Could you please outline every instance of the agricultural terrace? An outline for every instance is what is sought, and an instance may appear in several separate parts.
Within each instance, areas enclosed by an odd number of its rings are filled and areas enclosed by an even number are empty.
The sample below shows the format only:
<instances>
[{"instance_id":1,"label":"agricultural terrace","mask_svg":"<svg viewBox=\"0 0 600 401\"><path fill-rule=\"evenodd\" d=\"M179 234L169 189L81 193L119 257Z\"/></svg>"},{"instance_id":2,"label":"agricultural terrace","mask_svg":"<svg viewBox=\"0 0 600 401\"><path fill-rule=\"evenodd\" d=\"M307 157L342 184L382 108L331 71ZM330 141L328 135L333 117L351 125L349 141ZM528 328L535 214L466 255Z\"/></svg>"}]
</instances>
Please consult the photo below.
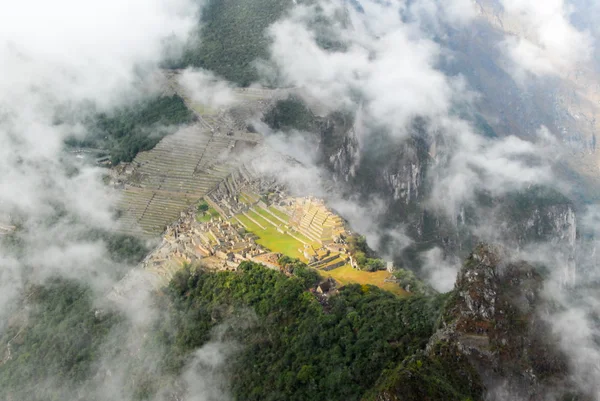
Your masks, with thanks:
<instances>
[{"instance_id":1,"label":"agricultural terrace","mask_svg":"<svg viewBox=\"0 0 600 401\"><path fill-rule=\"evenodd\" d=\"M160 234L166 226L179 218L181 212L185 211L214 189L239 167L235 157L226 157L229 153L238 151L236 145L255 144L261 141L261 134L248 132L246 122L256 111L269 106L277 91L257 89L238 89L234 91L235 108L215 110L193 102L178 84L178 72L165 73L169 92L180 94L188 108L192 110L198 118L198 123L162 139L155 148L138 154L130 165L126 167L119 180L125 182L119 208L122 213L121 230L129 234L142 234L148 236L154 236ZM218 213L218 208L208 214L215 217ZM209 220L204 214L201 218Z\"/></svg>"},{"instance_id":2,"label":"agricultural terrace","mask_svg":"<svg viewBox=\"0 0 600 401\"><path fill-rule=\"evenodd\" d=\"M368 272L354 268L348 262L348 256L343 250L345 246L333 242L331 238L344 233L344 227L340 217L330 212L320 200L309 198L287 198L277 206L273 205L266 206L263 201L263 197L246 188L238 193L237 199L243 211L235 215L231 221L242 225L250 232L258 236L257 243L272 251L300 259L321 272L322 277L331 277L342 285L353 284L371 284L400 296L408 294L395 281L392 275L387 271ZM334 251L337 246L340 251Z\"/></svg>"},{"instance_id":3,"label":"agricultural terrace","mask_svg":"<svg viewBox=\"0 0 600 401\"><path fill-rule=\"evenodd\" d=\"M136 235L138 226L144 234L151 236L160 234L166 226L179 218L180 213L197 202L231 173L235 166L222 157L235 146L235 140L204 131L195 126L181 131L165 138L152 150L138 154L131 165L131 170L125 173L125 183L119 207L123 214L121 219L123 231Z\"/></svg>"}]
</instances>

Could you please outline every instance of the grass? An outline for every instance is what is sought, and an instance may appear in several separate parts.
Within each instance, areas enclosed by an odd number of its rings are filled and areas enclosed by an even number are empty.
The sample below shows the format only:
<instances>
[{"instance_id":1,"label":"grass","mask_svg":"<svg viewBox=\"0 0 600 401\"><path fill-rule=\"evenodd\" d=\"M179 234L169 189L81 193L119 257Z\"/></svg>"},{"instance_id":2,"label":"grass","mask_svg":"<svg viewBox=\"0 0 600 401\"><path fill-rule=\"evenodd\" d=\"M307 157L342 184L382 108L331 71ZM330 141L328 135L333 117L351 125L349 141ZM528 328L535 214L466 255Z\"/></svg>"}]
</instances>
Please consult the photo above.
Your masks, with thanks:
<instances>
[{"instance_id":1,"label":"grass","mask_svg":"<svg viewBox=\"0 0 600 401\"><path fill-rule=\"evenodd\" d=\"M246 213L255 220L261 225L264 227L268 228L271 227L275 228L270 223L257 213L254 211L250 210Z\"/></svg>"},{"instance_id":2,"label":"grass","mask_svg":"<svg viewBox=\"0 0 600 401\"><path fill-rule=\"evenodd\" d=\"M246 204L250 205L254 203L254 202L243 193L240 193L238 196L240 202Z\"/></svg>"},{"instance_id":3,"label":"grass","mask_svg":"<svg viewBox=\"0 0 600 401\"><path fill-rule=\"evenodd\" d=\"M220 215L214 208L210 207L205 213L200 212L196 214L196 220L201 223L208 222L213 217L219 217Z\"/></svg>"},{"instance_id":4,"label":"grass","mask_svg":"<svg viewBox=\"0 0 600 401\"><path fill-rule=\"evenodd\" d=\"M197 112L201 115L205 116L217 114L217 111L205 105L197 103L195 103L191 105L192 109Z\"/></svg>"},{"instance_id":5,"label":"grass","mask_svg":"<svg viewBox=\"0 0 600 401\"><path fill-rule=\"evenodd\" d=\"M294 236L302 240L311 245L316 249L322 248L320 243L309 238L304 235L298 231L290 230L292 231Z\"/></svg>"},{"instance_id":6,"label":"grass","mask_svg":"<svg viewBox=\"0 0 600 401\"><path fill-rule=\"evenodd\" d=\"M409 294L395 283L383 282L390 274L386 271L369 272L357 270L348 264L340 267L327 272L328 271L320 271L321 274L330 276L342 285L353 284L355 283L360 284L370 284L378 287L382 289L393 293L399 296L405 296Z\"/></svg>"},{"instance_id":7,"label":"grass","mask_svg":"<svg viewBox=\"0 0 600 401\"><path fill-rule=\"evenodd\" d=\"M269 206L269 210L275 215L279 217L285 221L288 221L289 223L290 218L291 217L276 208L272 206Z\"/></svg>"},{"instance_id":8,"label":"grass","mask_svg":"<svg viewBox=\"0 0 600 401\"><path fill-rule=\"evenodd\" d=\"M267 224L272 225L265 220L260 217L264 216L278 226L282 224L279 220L276 219L262 208L258 207L255 207L256 212L250 212L249 214L255 219L262 225L264 226ZM321 244L309 238L297 231L293 231L293 235L301 240L317 249L321 247Z\"/></svg>"},{"instance_id":9,"label":"grass","mask_svg":"<svg viewBox=\"0 0 600 401\"><path fill-rule=\"evenodd\" d=\"M256 242L262 246L272 251L284 254L288 256L298 258L306 262L306 259L302 253L297 249L303 249L303 244L289 235L278 232L276 228L258 217L258 215L250 213L251 216L267 229L262 229L244 215L237 215L237 218L247 226L249 231L257 236L258 238Z\"/></svg>"},{"instance_id":10,"label":"grass","mask_svg":"<svg viewBox=\"0 0 600 401\"><path fill-rule=\"evenodd\" d=\"M262 216L271 221L277 225L281 225L282 223L274 217L268 213L265 209L259 207L255 207L256 212L261 216Z\"/></svg>"}]
</instances>

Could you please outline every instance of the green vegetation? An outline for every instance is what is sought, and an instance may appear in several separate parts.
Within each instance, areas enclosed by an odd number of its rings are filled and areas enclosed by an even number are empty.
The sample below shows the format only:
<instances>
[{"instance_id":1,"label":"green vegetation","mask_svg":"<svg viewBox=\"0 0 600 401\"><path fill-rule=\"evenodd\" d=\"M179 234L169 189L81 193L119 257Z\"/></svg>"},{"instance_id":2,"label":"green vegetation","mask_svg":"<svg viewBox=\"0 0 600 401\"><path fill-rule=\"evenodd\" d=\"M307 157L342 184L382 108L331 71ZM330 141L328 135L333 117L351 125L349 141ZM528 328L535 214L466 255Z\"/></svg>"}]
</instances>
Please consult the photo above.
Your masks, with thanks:
<instances>
[{"instance_id":1,"label":"green vegetation","mask_svg":"<svg viewBox=\"0 0 600 401\"><path fill-rule=\"evenodd\" d=\"M218 75L241 86L248 86L261 78L266 79L266 84L277 85L278 78L275 73L268 77L259 76L256 61L269 60L269 47L271 43L267 29L274 23L284 17L286 12L291 9L294 3L316 4L315 0L209 0L202 10L199 30L189 42L181 59L172 61L166 65L172 68L181 68L189 66L201 67L212 71ZM322 48L333 51L340 51L345 48L332 29L332 21L322 12L317 12L318 15L311 20L310 24L317 37L317 44ZM339 23L344 23L345 15L335 17Z\"/></svg>"},{"instance_id":2,"label":"green vegetation","mask_svg":"<svg viewBox=\"0 0 600 401\"><path fill-rule=\"evenodd\" d=\"M161 315L147 334L142 347L133 357L121 337L129 327L121 317L106 311L97 311L92 304L90 291L81 285L70 281L52 280L44 286L33 288L26 297L31 314L19 324L13 324L0 338L3 347L10 342L11 359L0 365L0 398L38 401L72 399L72 395L85 393L91 401L99 377L100 357L124 359L123 373L127 379L126 392L133 392L135 400L152 400L158 392L177 388L176 378L186 367L195 350L213 340L217 327L220 341L238 344L226 359L225 370L234 400L344 400L366 400L379 394L396 394L396 399L466 400L470 395L474 401L480 389L477 377L462 358L442 343L425 355L424 348L432 335L447 296L414 296L401 298L371 285L346 285L323 304L312 292L321 279L317 272L296 259L284 257L279 260L285 274L251 262L243 262L237 271L212 272L186 266L155 299Z\"/></svg>"},{"instance_id":3,"label":"green vegetation","mask_svg":"<svg viewBox=\"0 0 600 401\"><path fill-rule=\"evenodd\" d=\"M371 272L382 270L386 268L384 261L375 257L375 253L368 245L364 236L358 236L354 235L349 237L347 241L350 253L354 258L358 266L361 270L365 270Z\"/></svg>"},{"instance_id":4,"label":"green vegetation","mask_svg":"<svg viewBox=\"0 0 600 401\"><path fill-rule=\"evenodd\" d=\"M182 366L186 354L210 340L211 328L219 321L224 321L240 314L249 307L257 314L255 324L244 329L238 328L226 334L244 345L231 362L232 390L236 400L313 400L325 398L329 400L360 400L363 394L376 383L384 369L391 369L401 360L422 349L432 332L443 299L439 298L408 297L403 299L369 285L352 285L342 288L339 294L331 297L326 311L307 290L315 285L315 274L301 264L290 260L285 263L293 268L291 277L256 264L243 262L238 272L226 272L212 273L187 269L176 275L169 286L169 292L176 314L176 335L167 338L174 350L170 355L177 357L171 366Z\"/></svg>"},{"instance_id":5,"label":"green vegetation","mask_svg":"<svg viewBox=\"0 0 600 401\"><path fill-rule=\"evenodd\" d=\"M138 238L130 235L122 234L116 234L108 233L103 235L110 256L113 261L133 265L141 261L149 251L148 247Z\"/></svg>"},{"instance_id":6,"label":"green vegetation","mask_svg":"<svg viewBox=\"0 0 600 401\"><path fill-rule=\"evenodd\" d=\"M516 220L520 219L524 217L528 217L538 209L559 205L571 205L572 203L565 195L552 188L539 185L535 185L525 190L513 192L507 195L502 199L502 203L507 212L511 212Z\"/></svg>"},{"instance_id":7,"label":"green vegetation","mask_svg":"<svg viewBox=\"0 0 600 401\"><path fill-rule=\"evenodd\" d=\"M272 129L285 131L291 129L313 132L316 128L317 118L304 103L301 99L292 97L278 101L273 108L268 111L262 119Z\"/></svg>"},{"instance_id":8,"label":"green vegetation","mask_svg":"<svg viewBox=\"0 0 600 401\"><path fill-rule=\"evenodd\" d=\"M256 212L262 217L269 220L276 224L281 224L281 222L277 219L274 217L264 209L259 207L255 207Z\"/></svg>"},{"instance_id":9,"label":"green vegetation","mask_svg":"<svg viewBox=\"0 0 600 401\"><path fill-rule=\"evenodd\" d=\"M432 287L421 280L411 271L406 269L398 269L394 271L394 276L398 279L398 283L401 287L414 294L428 295L432 295L436 293L436 292Z\"/></svg>"},{"instance_id":10,"label":"green vegetation","mask_svg":"<svg viewBox=\"0 0 600 401\"><path fill-rule=\"evenodd\" d=\"M75 282L57 279L52 279L44 286L35 287L29 290L27 298L30 315L23 326L11 327L0 337L1 351L0 355L4 356L6 347L10 342L10 352L11 358L0 364L0 398L6 400L49 401L71 399L68 394L91 377L94 371L94 363L98 361L101 345L113 326L120 321L119 317L111 313L95 314L89 289Z\"/></svg>"},{"instance_id":11,"label":"green vegetation","mask_svg":"<svg viewBox=\"0 0 600 401\"><path fill-rule=\"evenodd\" d=\"M257 236L256 242L269 250L305 260L303 253L297 249L303 249L304 244L287 234L284 234L280 232L272 225L263 219L257 214L251 212L250 215L264 227L264 229L259 226L242 214L235 216L249 229L247 230Z\"/></svg>"},{"instance_id":12,"label":"green vegetation","mask_svg":"<svg viewBox=\"0 0 600 401\"><path fill-rule=\"evenodd\" d=\"M199 222L209 222L212 218L216 218L220 216L220 215L215 209L211 208L209 208L206 212L200 213L197 214L196 219Z\"/></svg>"},{"instance_id":13,"label":"green vegetation","mask_svg":"<svg viewBox=\"0 0 600 401\"><path fill-rule=\"evenodd\" d=\"M198 212L196 216L196 220L199 222L207 222L211 220L211 218L216 218L220 216L220 215L215 209L211 207L204 201L203 201L198 205L197 210Z\"/></svg>"},{"instance_id":14,"label":"green vegetation","mask_svg":"<svg viewBox=\"0 0 600 401\"><path fill-rule=\"evenodd\" d=\"M258 75L254 62L259 59L268 59L269 40L266 34L267 28L281 17L284 13L293 4L292 0L210 0L203 10L199 39L193 40L189 45L182 59L173 67L194 66L201 67L212 71L224 78L241 86L247 86L258 79Z\"/></svg>"},{"instance_id":15,"label":"green vegetation","mask_svg":"<svg viewBox=\"0 0 600 401\"><path fill-rule=\"evenodd\" d=\"M521 238L531 241L544 241L555 235L556 229L553 216L557 211L565 213L568 207L572 207L573 203L565 196L555 189L538 185L534 185L527 189L510 193L495 202L500 205L500 210L503 220L510 222L509 226L512 231ZM531 225L530 220L535 218L535 224Z\"/></svg>"},{"instance_id":16,"label":"green vegetation","mask_svg":"<svg viewBox=\"0 0 600 401\"><path fill-rule=\"evenodd\" d=\"M194 115L186 106L181 97L175 95L170 97L164 96L158 97L121 109L109 114L105 113L96 114L88 123L88 128L91 133L88 137L82 140L71 138L67 140L67 145L74 147L99 148L104 149L110 154L112 165L122 162L130 162L139 152L152 149L161 139L169 133L168 127L191 123L194 119Z\"/></svg>"},{"instance_id":17,"label":"green vegetation","mask_svg":"<svg viewBox=\"0 0 600 401\"><path fill-rule=\"evenodd\" d=\"M419 353L406 359L394 370L386 372L376 387L363 401L375 400L377 395L391 401L447 400L466 401L482 400L484 388L478 375L465 356L456 347L439 341L428 354Z\"/></svg>"},{"instance_id":18,"label":"green vegetation","mask_svg":"<svg viewBox=\"0 0 600 401\"><path fill-rule=\"evenodd\" d=\"M197 208L198 212L203 213L207 212L209 209L209 205L204 201L200 203Z\"/></svg>"},{"instance_id":19,"label":"green vegetation","mask_svg":"<svg viewBox=\"0 0 600 401\"><path fill-rule=\"evenodd\" d=\"M323 273L323 274L333 278L342 285L357 284L364 284L373 285L399 296L405 296L409 294L400 286L397 283L384 281L391 275L386 271L382 271L370 272L362 270L358 270L349 265L345 265L334 269Z\"/></svg>"},{"instance_id":20,"label":"green vegetation","mask_svg":"<svg viewBox=\"0 0 600 401\"><path fill-rule=\"evenodd\" d=\"M271 206L269 206L269 210L274 214L279 217L283 220L285 221L289 221L290 217L291 216L289 216L275 207Z\"/></svg>"}]
</instances>

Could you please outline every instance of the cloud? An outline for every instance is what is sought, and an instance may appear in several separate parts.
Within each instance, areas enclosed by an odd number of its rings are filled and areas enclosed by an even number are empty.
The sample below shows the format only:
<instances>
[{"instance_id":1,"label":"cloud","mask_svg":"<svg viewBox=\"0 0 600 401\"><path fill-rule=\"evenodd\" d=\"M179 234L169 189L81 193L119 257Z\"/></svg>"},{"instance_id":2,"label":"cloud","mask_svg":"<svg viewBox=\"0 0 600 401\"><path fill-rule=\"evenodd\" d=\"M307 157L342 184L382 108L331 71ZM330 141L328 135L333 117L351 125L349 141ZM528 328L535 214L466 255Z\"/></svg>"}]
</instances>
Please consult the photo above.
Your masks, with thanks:
<instances>
[{"instance_id":1,"label":"cloud","mask_svg":"<svg viewBox=\"0 0 600 401\"><path fill-rule=\"evenodd\" d=\"M405 228L401 225L383 228L381 223L387 211L387 204L374 194L367 201L344 193L344 188L333 180L330 173L318 163L318 143L313 134L294 131L286 133L274 132L263 126L258 126L266 136L264 144L258 148L248 151L243 157L259 177L270 178L284 185L293 196L313 196L325 200L327 205L346 220L353 231L366 237L369 246L378 251L382 256L391 260L396 252L400 252L411 244L412 240L405 234Z\"/></svg>"},{"instance_id":2,"label":"cloud","mask_svg":"<svg viewBox=\"0 0 600 401\"><path fill-rule=\"evenodd\" d=\"M17 101L35 89L38 97L43 94L58 100L71 102L83 100L110 102L137 79L135 68L154 66L163 59L165 40L171 37L184 41L196 22L197 5L187 0L166 1L162 0L145 1L135 0L126 3L115 1L93 3L70 0L60 0L51 4L30 0L26 0L7 7L0 17L0 56L4 71L0 84L4 96Z\"/></svg>"},{"instance_id":3,"label":"cloud","mask_svg":"<svg viewBox=\"0 0 600 401\"><path fill-rule=\"evenodd\" d=\"M184 0L116 1L88 2L60 0L51 3L26 0L7 5L0 15L0 62L3 72L0 79L0 223L17 222L16 244L1 242L0 250L0 332L4 329L27 285L43 283L46 278L56 275L81 281L93 288L98 307L109 307L106 294L115 284L113 272L117 263L111 260L105 241L93 239L89 232L113 230L117 224L113 218L117 195L102 182L106 171L81 163L64 149L64 139L74 132L84 133L86 109L110 111L161 90L156 79L163 56L172 54L197 26L199 2ZM148 301L148 288L132 290L128 304L115 302L129 319L116 329L128 331L125 343L116 344L118 333L111 333L106 343L101 362L102 374L76 390L87 393L87 385L97 386L90 396L102 400L132 400L126 389L131 380L125 368L133 355L142 359L150 365L160 363L160 351L143 349L145 338L143 334L157 314L154 304ZM183 76L192 84L195 94L202 93L213 104L221 105L228 102L226 95L229 88L200 72L188 71ZM191 371L187 377L192 386L190 395L198 400L210 393L211 380L203 387L194 387L202 377ZM49 378L43 385L58 389L64 388L61 378ZM196 355L198 361L218 362L207 357L212 355L208 348ZM124 349L126 353L114 356L115 349ZM72 399L81 399L81 394L72 395Z\"/></svg>"},{"instance_id":4,"label":"cloud","mask_svg":"<svg viewBox=\"0 0 600 401\"><path fill-rule=\"evenodd\" d=\"M272 39L271 54L272 69L285 85L297 87L309 105L321 115L334 110L351 110L360 115L359 152L364 152L370 138L389 134L398 144L415 133L415 121L419 121L432 147L430 154L433 161L428 174L430 194L426 202L454 222L466 205L473 205L481 191L496 196L524 189L535 184L556 184L551 165L559 153L553 135L543 126L534 141L527 141L515 136L492 138L480 136L471 124L457 116L456 109L475 109L478 98L461 76L447 76L439 65L452 56L435 37L444 33L444 24L454 24L454 29L467 29L474 16L473 4L459 1L452 2L420 1L411 3L362 1L362 11L346 8L344 23L336 22L335 6L328 2L320 2L331 24L327 33L341 44L338 48L325 50L320 44L322 29L315 28L314 21L317 10L309 7L299 7L286 18L274 24L269 32ZM305 171L292 185L302 181L315 186L318 181ZM357 155L353 168L358 170L361 157ZM301 150L299 154L308 154L311 150ZM303 163L307 167L317 160ZM296 142L289 142L289 147L294 148Z\"/></svg>"},{"instance_id":5,"label":"cloud","mask_svg":"<svg viewBox=\"0 0 600 401\"><path fill-rule=\"evenodd\" d=\"M445 256L443 250L437 247L435 247L420 254L420 258L422 262L422 268L421 272L428 284L429 284L437 291L444 293L452 290L456 281L457 276L461 266L460 260L454 256Z\"/></svg>"},{"instance_id":6,"label":"cloud","mask_svg":"<svg viewBox=\"0 0 600 401\"><path fill-rule=\"evenodd\" d=\"M366 120L372 125L384 126L400 138L407 135L406 127L417 117L434 118L447 115L450 111L454 97L465 94L463 82L460 78L449 78L436 68L442 57L441 47L424 34L416 23L405 22L401 19L402 3L362 2L364 13L347 10L348 23L340 26L332 25L335 29L335 36L344 46L343 50L329 52L318 45L318 32L310 28L311 9L301 7L288 18L276 23L270 28L269 33L273 41L271 48L271 61L275 65L283 84L302 88L308 100L317 99L315 107L328 110L347 109L355 110L362 104Z\"/></svg>"},{"instance_id":7,"label":"cloud","mask_svg":"<svg viewBox=\"0 0 600 401\"><path fill-rule=\"evenodd\" d=\"M515 76L521 80L525 78L524 72L539 76L563 74L571 70L581 63L588 61L593 49L593 40L589 32L580 31L568 20L571 13L568 5L562 0L535 1L519 0L500 0L505 12L504 19L509 26L516 26L516 32L510 32L515 36L509 36L501 43L501 47L513 65Z\"/></svg>"},{"instance_id":8,"label":"cloud","mask_svg":"<svg viewBox=\"0 0 600 401\"><path fill-rule=\"evenodd\" d=\"M235 348L235 344L230 344L219 341L214 341L206 344L193 353L192 360L183 376L187 389L189 395L186 399L190 401L222 401L232 399L227 385L229 384L225 378L222 369L226 362L228 357Z\"/></svg>"},{"instance_id":9,"label":"cloud","mask_svg":"<svg viewBox=\"0 0 600 401\"><path fill-rule=\"evenodd\" d=\"M221 80L212 73L208 71L199 69L188 68L183 71L179 77L178 82L183 89L183 91L190 99L194 103L200 104L206 107L217 109L232 106L236 101L235 93L232 85L225 81Z\"/></svg>"},{"instance_id":10,"label":"cloud","mask_svg":"<svg viewBox=\"0 0 600 401\"><path fill-rule=\"evenodd\" d=\"M51 272L65 271L71 274L76 270L101 271L107 259L104 244L100 242L93 244L81 238L83 232L92 228L107 230L114 227L113 210L116 197L102 182L104 171L77 162L64 149L64 139L72 132L82 132L81 120L86 116L79 111L90 103L106 111L145 94L137 88L141 82L148 82L164 56L166 39L184 40L197 21L197 4L186 0L167 1L163 0L122 2L106 1L96 4L67 0L60 0L51 4L27 0L7 6L0 17L0 61L4 69L0 82L0 213L20 221L25 259L19 260L20 265L32 264L39 268L44 278ZM58 114L69 110L69 121L60 121ZM0 287L13 286L14 280L2 281Z\"/></svg>"},{"instance_id":11,"label":"cloud","mask_svg":"<svg viewBox=\"0 0 600 401\"><path fill-rule=\"evenodd\" d=\"M559 340L559 345L570 364L569 369L570 379L585 393L598 400L600 396L600 345L597 341L600 337L600 326L598 318L600 303L597 288L599 282L598 261L595 251L600 244L596 240L586 243L580 241L577 245L577 266L569 256L573 250L560 243L546 242L526 247L513 255L514 260L523 260L546 267L550 275L545 279L542 297L552 306L541 312L539 317L547 322ZM587 221L586 213L580 220ZM586 222L587 228L592 223Z\"/></svg>"},{"instance_id":12,"label":"cloud","mask_svg":"<svg viewBox=\"0 0 600 401\"><path fill-rule=\"evenodd\" d=\"M539 131L540 140L536 143L527 141L514 136L497 139L490 139L477 135L468 123L451 118L446 123L441 145L442 153L438 156L429 178L432 183L432 190L429 201L434 208L445 213L453 221L460 212L461 208L474 202L479 191L484 191L491 195L496 196L523 189L536 184L554 184L556 180L549 161L559 153L554 151L555 143L544 126ZM446 131L453 134L445 135Z\"/></svg>"},{"instance_id":13,"label":"cloud","mask_svg":"<svg viewBox=\"0 0 600 401\"><path fill-rule=\"evenodd\" d=\"M423 31L428 32L431 36L438 35L445 36L445 31L448 26L455 28L463 28L473 21L477 15L477 11L474 2L470 0L421 0L413 2L406 2L405 9L403 14L407 16L412 20L417 22Z\"/></svg>"},{"instance_id":14,"label":"cloud","mask_svg":"<svg viewBox=\"0 0 600 401\"><path fill-rule=\"evenodd\" d=\"M366 137L380 135L383 129L401 141L414 132L409 129L417 117L421 117L429 140L434 146L429 149L432 161L428 174L431 193L426 202L451 221L455 221L467 205L476 208L477 195L482 192L499 197L537 185L563 189L551 166L562 158L559 142L548 128L541 126L536 137L525 140L520 138L521 133L501 138L489 138L478 135L474 127L455 115L456 106L475 107L478 100L461 77L448 77L438 66L450 55L434 37L443 37L444 14L450 14L464 25L458 27L458 34L473 18L470 10L462 14L457 2L414 1L407 7L404 2L380 2L362 1L363 12L347 9L345 23L332 23L329 35L342 44L335 50L324 50L319 43L321 32L312 25L313 9L302 7L270 28L272 69L284 84L300 88L309 104L321 114L334 110L361 110L365 117L360 142L364 146ZM598 283L597 254L600 245L595 241L584 248L565 240L567 230L575 240L575 227L558 220L556 228L557 236L541 243L524 247L508 244L514 257L546 266L551 275L546 282L545 295L556 308L541 316L549 322L562 340L562 346L571 360L573 377L584 388L600 399L596 383L600 383L598 305L597 287L591 290L585 286ZM588 61L593 48L593 42L589 34L578 29L571 23L569 6L562 0L539 1L501 0L505 13L503 19L506 27L519 27L514 36L507 36L500 46L510 63L514 77L561 75ZM336 199L334 190L322 191L339 213L355 221L353 226L365 233L372 233L369 243L379 243L380 216L385 213L385 201L378 199L368 208L352 199ZM446 257L438 247L421 254L425 275L433 286L442 291L448 291L454 283L459 262ZM317 161L304 156L304 163L295 174L284 173L294 185L302 181L304 190L311 185L322 188L319 178L327 175L316 167ZM497 221L493 208L487 209L476 210L480 221L473 233L494 240L511 242L498 233L498 227L485 225ZM586 233L597 233L598 213L581 218ZM586 266L587 271L573 274L575 249L580 267ZM324 12L333 15L330 3ZM294 149L297 145L287 138L287 143ZM301 154L312 151L303 145Z\"/></svg>"}]
</instances>

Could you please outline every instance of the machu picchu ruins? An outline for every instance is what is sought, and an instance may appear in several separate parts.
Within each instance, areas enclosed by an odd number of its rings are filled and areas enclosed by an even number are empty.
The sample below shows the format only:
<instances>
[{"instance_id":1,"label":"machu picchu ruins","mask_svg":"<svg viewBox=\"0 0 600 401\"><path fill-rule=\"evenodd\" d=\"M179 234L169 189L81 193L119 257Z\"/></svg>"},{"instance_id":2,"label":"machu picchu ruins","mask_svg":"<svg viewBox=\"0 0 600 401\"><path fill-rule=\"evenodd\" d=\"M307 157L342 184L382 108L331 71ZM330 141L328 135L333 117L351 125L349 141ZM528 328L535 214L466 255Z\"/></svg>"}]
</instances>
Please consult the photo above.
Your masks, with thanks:
<instances>
[{"instance_id":1,"label":"machu picchu ruins","mask_svg":"<svg viewBox=\"0 0 600 401\"><path fill-rule=\"evenodd\" d=\"M156 286L164 285L182 265L200 263L207 268L217 270L235 269L242 261L250 260L274 269L282 269L278 261L283 255L298 259L327 274L334 274L336 269L346 266L354 270L359 269L345 240L352 235L343 220L329 209L322 200L310 196L294 197L274 178L265 176L246 155L251 152L254 156L273 151L266 148L261 134L254 132L249 123L290 91L247 88L234 90L236 101L227 109L213 110L195 102L179 85L176 72L166 76L165 92L179 94L197 117L196 123L166 137L152 150L139 153L131 163L123 163L111 169L111 182L122 194L119 205L121 232L151 239L160 238L158 245L139 266L144 277ZM132 273L115 289L115 293L125 293L139 277ZM286 163L298 163L274 152ZM204 204L204 211L199 210L199 204Z\"/></svg>"},{"instance_id":2,"label":"machu picchu ruins","mask_svg":"<svg viewBox=\"0 0 600 401\"><path fill-rule=\"evenodd\" d=\"M296 198L288 196L279 185L256 179L252 181L242 182L240 173L236 182L231 176L204 198L207 206L218 213L210 215L199 211L195 204L181 214L177 221L166 228L160 244L142 263L142 268L151 271L161 271L160 275L168 279L176 266L201 262L205 267L218 270L235 268L244 260L254 261L276 269L282 268L277 261L285 254L274 244L269 243L268 235L263 236L263 230L269 230L297 246L298 255L312 267L326 271L349 263L351 258L344 240L350 234L346 229L342 220L326 208L322 201L308 197ZM267 191L265 196L255 192L261 188ZM250 173L246 170L247 178Z\"/></svg>"},{"instance_id":3,"label":"machu picchu ruins","mask_svg":"<svg viewBox=\"0 0 600 401\"><path fill-rule=\"evenodd\" d=\"M153 150L139 153L131 163L123 163L112 170L111 179L114 186L122 191L119 207L121 214L121 230L126 233L155 237L163 232L168 224L175 220L180 213L196 202L232 173L239 164L237 156L261 142L262 135L248 130L248 120L261 113L280 95L280 91L244 88L234 90L235 100L231 108L219 110L209 110L193 103L189 96L179 87L177 80L178 72L169 72L166 78L165 91L169 93L180 92L188 107L198 117L196 123L164 138Z\"/></svg>"}]
</instances>

